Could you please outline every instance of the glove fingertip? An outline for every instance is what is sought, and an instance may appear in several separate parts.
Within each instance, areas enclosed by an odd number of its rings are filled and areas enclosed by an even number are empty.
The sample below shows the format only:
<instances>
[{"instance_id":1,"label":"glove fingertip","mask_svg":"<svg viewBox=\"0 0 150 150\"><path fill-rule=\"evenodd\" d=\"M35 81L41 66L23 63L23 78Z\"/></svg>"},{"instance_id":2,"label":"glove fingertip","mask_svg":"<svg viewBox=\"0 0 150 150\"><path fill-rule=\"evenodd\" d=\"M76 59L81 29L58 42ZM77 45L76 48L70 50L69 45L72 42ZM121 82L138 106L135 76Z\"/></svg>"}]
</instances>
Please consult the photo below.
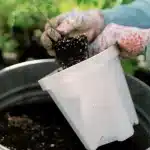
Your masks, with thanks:
<instances>
[{"instance_id":1,"label":"glove fingertip","mask_svg":"<svg viewBox=\"0 0 150 150\"><path fill-rule=\"evenodd\" d=\"M69 32L73 31L74 28L72 24L66 21L65 21L61 23L56 29L58 32L64 35L68 34Z\"/></svg>"},{"instance_id":2,"label":"glove fingertip","mask_svg":"<svg viewBox=\"0 0 150 150\"><path fill-rule=\"evenodd\" d=\"M48 20L48 21L45 25L44 29L47 30L51 27L50 24L50 20Z\"/></svg>"},{"instance_id":3,"label":"glove fingertip","mask_svg":"<svg viewBox=\"0 0 150 150\"><path fill-rule=\"evenodd\" d=\"M47 50L48 54L51 56L55 57L56 55L55 51L53 50Z\"/></svg>"}]
</instances>

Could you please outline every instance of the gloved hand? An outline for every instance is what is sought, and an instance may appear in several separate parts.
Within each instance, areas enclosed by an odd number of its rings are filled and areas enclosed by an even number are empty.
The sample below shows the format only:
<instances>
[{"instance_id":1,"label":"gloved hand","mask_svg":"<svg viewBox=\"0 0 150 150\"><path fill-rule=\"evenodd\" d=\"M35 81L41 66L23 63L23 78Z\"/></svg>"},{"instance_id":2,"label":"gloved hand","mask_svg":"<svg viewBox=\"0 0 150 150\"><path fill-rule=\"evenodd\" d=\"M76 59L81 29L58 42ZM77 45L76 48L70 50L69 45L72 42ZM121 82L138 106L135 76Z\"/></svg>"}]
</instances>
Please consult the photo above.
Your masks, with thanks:
<instances>
[{"instance_id":1,"label":"gloved hand","mask_svg":"<svg viewBox=\"0 0 150 150\"><path fill-rule=\"evenodd\" d=\"M75 9L74 11L62 14L54 18L50 19L48 23L45 26L45 30L41 37L41 41L43 45L48 51L50 55L54 56L55 54L54 50L52 50L52 40L57 41L62 35L66 35L75 37L76 35L85 34L87 37L89 42L91 42L103 31L104 27L104 18L102 14L99 10L78 11L77 11Z\"/></svg>"},{"instance_id":2,"label":"gloved hand","mask_svg":"<svg viewBox=\"0 0 150 150\"><path fill-rule=\"evenodd\" d=\"M44 46L48 51L51 55L55 55L54 50L52 50L52 42L51 40L57 41L62 36L60 35L65 35L70 34L68 35L73 36L81 34L85 34L88 38L89 42L92 42L89 47L90 56L92 56L102 51L115 44L117 44L120 48L120 55L123 57L130 57L135 56L141 53L149 42L149 36L150 34L149 29L143 29L132 27L123 26L115 24L110 24L105 27L104 20L104 18L102 14L99 10L91 10L87 11L74 11L60 15L55 18L53 18L47 23L45 27L45 31L42 36L41 40Z\"/></svg>"},{"instance_id":3,"label":"gloved hand","mask_svg":"<svg viewBox=\"0 0 150 150\"><path fill-rule=\"evenodd\" d=\"M90 46L89 49L90 54L91 56L96 54L102 51L115 44L116 44L119 46L120 50L120 56L123 57L128 57L130 58L139 55L145 48L150 42L150 29L142 29L134 27L130 27L114 24L113 23L108 25L107 25L103 31Z\"/></svg>"}]
</instances>

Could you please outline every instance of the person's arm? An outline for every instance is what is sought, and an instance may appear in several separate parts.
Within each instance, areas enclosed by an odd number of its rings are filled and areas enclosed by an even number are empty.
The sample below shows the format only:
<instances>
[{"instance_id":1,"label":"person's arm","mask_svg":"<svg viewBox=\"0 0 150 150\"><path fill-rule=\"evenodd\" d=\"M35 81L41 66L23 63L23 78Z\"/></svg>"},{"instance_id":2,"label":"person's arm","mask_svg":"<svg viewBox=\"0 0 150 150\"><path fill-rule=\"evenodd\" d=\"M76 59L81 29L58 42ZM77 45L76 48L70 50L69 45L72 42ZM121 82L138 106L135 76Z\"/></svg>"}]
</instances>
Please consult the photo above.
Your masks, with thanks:
<instances>
[{"instance_id":1,"label":"person's arm","mask_svg":"<svg viewBox=\"0 0 150 150\"><path fill-rule=\"evenodd\" d=\"M150 0L136 0L132 2L133 3L118 6L111 9L107 9L103 10L102 11L104 15L106 25L110 23L115 23L120 25L131 26L143 28L150 28L150 9L149 11L150 5Z\"/></svg>"}]
</instances>

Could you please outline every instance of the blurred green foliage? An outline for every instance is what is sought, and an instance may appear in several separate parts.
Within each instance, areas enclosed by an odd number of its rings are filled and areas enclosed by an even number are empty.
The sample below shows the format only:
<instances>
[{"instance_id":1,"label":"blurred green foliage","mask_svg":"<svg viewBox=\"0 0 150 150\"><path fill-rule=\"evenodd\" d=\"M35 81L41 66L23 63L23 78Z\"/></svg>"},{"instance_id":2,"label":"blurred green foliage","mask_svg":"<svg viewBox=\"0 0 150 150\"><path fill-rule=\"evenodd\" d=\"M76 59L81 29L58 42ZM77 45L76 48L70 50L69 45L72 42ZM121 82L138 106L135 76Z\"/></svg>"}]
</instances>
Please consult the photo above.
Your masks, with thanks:
<instances>
[{"instance_id":1,"label":"blurred green foliage","mask_svg":"<svg viewBox=\"0 0 150 150\"><path fill-rule=\"evenodd\" d=\"M126 73L130 74L134 74L134 72L137 68L138 66L137 65L137 61L134 59L123 59L125 60L121 60L121 63L123 68Z\"/></svg>"}]
</instances>

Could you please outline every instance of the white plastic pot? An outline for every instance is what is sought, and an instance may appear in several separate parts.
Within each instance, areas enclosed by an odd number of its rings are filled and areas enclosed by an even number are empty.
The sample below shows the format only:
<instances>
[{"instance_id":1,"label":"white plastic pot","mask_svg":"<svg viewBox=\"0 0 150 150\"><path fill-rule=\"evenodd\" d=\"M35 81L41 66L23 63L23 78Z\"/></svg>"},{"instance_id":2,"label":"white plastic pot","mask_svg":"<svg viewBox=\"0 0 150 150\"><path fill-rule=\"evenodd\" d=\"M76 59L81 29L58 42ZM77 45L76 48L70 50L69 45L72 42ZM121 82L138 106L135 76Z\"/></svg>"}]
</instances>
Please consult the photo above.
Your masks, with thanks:
<instances>
[{"instance_id":1,"label":"white plastic pot","mask_svg":"<svg viewBox=\"0 0 150 150\"><path fill-rule=\"evenodd\" d=\"M132 136L134 132L133 125L138 124L138 120L130 94L125 78L118 56L118 50L113 46L103 52L92 57L82 62L71 67L56 73L48 75L39 81L42 89L48 91L52 98L68 121L82 142L88 150L95 150L99 146L115 141L123 141Z\"/></svg>"}]
</instances>

